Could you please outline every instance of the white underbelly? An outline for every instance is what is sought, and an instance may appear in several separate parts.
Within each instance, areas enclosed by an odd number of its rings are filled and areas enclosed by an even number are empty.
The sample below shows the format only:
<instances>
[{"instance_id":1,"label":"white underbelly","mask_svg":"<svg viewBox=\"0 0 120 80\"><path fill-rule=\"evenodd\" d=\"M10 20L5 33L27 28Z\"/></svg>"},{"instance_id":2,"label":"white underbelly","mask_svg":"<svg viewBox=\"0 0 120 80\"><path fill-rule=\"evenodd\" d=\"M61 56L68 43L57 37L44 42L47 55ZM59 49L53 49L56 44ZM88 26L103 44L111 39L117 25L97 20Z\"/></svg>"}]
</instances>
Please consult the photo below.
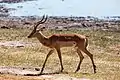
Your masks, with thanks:
<instances>
[{"instance_id":1,"label":"white underbelly","mask_svg":"<svg viewBox=\"0 0 120 80\"><path fill-rule=\"evenodd\" d=\"M63 42L61 41L59 42L58 40L57 44L61 46L59 47L75 47L76 46L76 42L72 41Z\"/></svg>"}]
</instances>

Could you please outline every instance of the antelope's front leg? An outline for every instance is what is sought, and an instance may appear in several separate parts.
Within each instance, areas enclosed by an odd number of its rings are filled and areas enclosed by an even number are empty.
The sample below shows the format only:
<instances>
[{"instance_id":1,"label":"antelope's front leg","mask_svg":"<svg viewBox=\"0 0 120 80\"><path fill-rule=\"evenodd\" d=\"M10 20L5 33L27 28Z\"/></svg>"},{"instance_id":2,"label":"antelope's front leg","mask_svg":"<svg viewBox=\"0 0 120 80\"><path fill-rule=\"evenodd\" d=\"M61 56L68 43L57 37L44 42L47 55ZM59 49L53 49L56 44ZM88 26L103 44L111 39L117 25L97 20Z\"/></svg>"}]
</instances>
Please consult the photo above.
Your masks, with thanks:
<instances>
[{"instance_id":1,"label":"antelope's front leg","mask_svg":"<svg viewBox=\"0 0 120 80\"><path fill-rule=\"evenodd\" d=\"M46 57L46 58L42 67L40 74L42 74L43 71L48 58L54 51L54 49L53 49L51 50L50 50Z\"/></svg>"},{"instance_id":2,"label":"antelope's front leg","mask_svg":"<svg viewBox=\"0 0 120 80\"><path fill-rule=\"evenodd\" d=\"M62 58L60 48L56 48L56 52L57 51L60 62L61 66L61 72L63 72L63 68L64 70L62 63Z\"/></svg>"}]
</instances>

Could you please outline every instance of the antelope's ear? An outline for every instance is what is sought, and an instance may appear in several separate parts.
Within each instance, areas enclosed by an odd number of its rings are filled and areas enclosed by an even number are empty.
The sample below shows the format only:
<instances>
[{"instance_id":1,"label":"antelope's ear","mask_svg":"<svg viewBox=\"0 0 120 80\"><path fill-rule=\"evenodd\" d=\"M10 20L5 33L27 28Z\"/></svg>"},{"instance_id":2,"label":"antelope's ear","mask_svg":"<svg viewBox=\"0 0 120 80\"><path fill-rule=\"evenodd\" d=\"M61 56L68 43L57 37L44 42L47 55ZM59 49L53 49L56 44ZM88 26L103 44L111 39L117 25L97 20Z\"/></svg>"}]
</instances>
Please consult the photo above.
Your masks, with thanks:
<instances>
[{"instance_id":1,"label":"antelope's ear","mask_svg":"<svg viewBox=\"0 0 120 80\"><path fill-rule=\"evenodd\" d=\"M41 30L42 31L46 28L44 27L42 27Z\"/></svg>"}]
</instances>

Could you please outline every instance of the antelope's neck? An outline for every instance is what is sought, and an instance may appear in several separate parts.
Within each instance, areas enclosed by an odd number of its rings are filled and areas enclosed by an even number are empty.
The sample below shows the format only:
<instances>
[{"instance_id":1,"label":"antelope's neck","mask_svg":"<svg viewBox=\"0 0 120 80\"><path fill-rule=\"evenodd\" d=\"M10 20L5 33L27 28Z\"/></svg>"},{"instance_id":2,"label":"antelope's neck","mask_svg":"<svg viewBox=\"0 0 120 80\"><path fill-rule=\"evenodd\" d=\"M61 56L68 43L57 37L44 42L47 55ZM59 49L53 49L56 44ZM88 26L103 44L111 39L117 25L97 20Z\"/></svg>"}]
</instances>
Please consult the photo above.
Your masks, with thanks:
<instances>
[{"instance_id":1,"label":"antelope's neck","mask_svg":"<svg viewBox=\"0 0 120 80\"><path fill-rule=\"evenodd\" d=\"M47 37L40 32L39 32L37 36L37 38L40 42L41 43L45 46L48 46L49 48L50 43Z\"/></svg>"}]
</instances>

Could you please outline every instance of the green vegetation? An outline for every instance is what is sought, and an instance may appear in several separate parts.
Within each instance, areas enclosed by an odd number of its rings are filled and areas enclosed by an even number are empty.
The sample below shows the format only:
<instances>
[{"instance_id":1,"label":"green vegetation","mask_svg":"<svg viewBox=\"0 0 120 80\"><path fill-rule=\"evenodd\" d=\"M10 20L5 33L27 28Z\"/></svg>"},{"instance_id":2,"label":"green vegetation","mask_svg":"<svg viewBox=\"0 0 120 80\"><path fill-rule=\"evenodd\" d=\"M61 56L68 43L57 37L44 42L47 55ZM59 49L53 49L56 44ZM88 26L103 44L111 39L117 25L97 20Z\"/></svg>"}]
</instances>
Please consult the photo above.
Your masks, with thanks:
<instances>
[{"instance_id":1,"label":"green vegetation","mask_svg":"<svg viewBox=\"0 0 120 80\"><path fill-rule=\"evenodd\" d=\"M61 31L48 30L42 32L47 36L58 33L59 34L75 33L82 34L88 36L89 42L88 50L94 55L94 60L97 67L97 73L95 74L93 74L93 70L91 61L90 61L89 57L84 54L85 57L81 66L81 70L77 73L74 73L74 72L77 67L78 61L79 63L79 58L77 54L74 49L75 48L62 48L62 56L63 60L64 70L67 71L70 76L72 76L80 78L87 78L93 80L120 80L120 33L114 32L109 32L97 30L98 31L86 30L77 30L65 31ZM41 67L46 56L49 48L42 46L37 39L29 39L28 40L27 35L32 31L28 29L0 29L0 42L13 41L20 41L28 43L32 43L28 45L30 46L20 47L14 47L4 46L0 46L0 66L18 66L37 67ZM46 64L46 66L45 70L47 69L51 69L54 71L52 72L59 71L60 67L59 60L57 55L56 52L51 55ZM1 75L0 78L1 76L3 77L5 75Z\"/></svg>"}]
</instances>

